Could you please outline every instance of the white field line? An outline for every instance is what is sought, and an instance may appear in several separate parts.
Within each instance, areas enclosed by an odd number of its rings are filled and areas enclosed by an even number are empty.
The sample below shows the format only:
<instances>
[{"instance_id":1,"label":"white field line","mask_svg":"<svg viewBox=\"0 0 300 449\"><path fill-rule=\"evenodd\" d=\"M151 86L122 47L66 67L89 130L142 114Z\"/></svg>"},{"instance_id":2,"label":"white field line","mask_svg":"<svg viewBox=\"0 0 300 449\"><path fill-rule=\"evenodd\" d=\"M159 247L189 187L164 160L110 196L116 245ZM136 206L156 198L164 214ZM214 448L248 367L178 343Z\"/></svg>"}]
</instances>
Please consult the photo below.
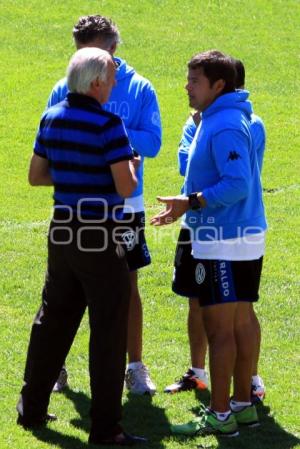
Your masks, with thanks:
<instances>
[{"instance_id":1,"label":"white field line","mask_svg":"<svg viewBox=\"0 0 300 449\"><path fill-rule=\"evenodd\" d=\"M6 230L11 231L18 229L27 229L29 230L37 228L41 228L49 226L50 220L27 222L16 222L12 221L0 220L0 231ZM264 195L277 195L287 191L298 190L300 186L299 184L293 184L293 185L282 187L267 189L269 188L264 188ZM151 213L163 209L164 205L158 202L153 204L146 203L145 206L146 213L149 218L147 211Z\"/></svg>"},{"instance_id":2,"label":"white field line","mask_svg":"<svg viewBox=\"0 0 300 449\"><path fill-rule=\"evenodd\" d=\"M4 232L7 231L9 232L20 229L25 229L29 230L48 227L46 226L50 225L48 220L46 221L24 222L20 223L19 222L7 221L0 221L0 231Z\"/></svg>"}]
</instances>

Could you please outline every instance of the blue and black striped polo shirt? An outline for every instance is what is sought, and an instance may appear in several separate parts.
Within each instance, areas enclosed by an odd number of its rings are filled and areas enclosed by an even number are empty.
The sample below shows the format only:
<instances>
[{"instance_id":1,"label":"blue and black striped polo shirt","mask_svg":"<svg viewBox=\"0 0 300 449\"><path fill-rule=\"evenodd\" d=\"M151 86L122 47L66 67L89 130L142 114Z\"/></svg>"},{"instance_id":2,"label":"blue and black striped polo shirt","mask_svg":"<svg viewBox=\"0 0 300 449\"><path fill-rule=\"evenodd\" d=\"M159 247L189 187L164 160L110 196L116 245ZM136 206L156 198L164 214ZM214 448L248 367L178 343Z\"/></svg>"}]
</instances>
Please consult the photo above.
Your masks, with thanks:
<instances>
[{"instance_id":1,"label":"blue and black striped polo shirt","mask_svg":"<svg viewBox=\"0 0 300 449\"><path fill-rule=\"evenodd\" d=\"M123 198L117 194L111 171L110 165L125 160L131 159L133 155L122 120L117 116L109 112L104 111L99 103L94 99L85 95L69 93L64 101L47 110L42 117L34 148L34 153L41 157L47 158L54 187L54 206L70 206L75 213L79 212L83 216L99 218L112 218L112 213L114 208L114 216L118 219L122 218L123 210Z\"/></svg>"}]
</instances>

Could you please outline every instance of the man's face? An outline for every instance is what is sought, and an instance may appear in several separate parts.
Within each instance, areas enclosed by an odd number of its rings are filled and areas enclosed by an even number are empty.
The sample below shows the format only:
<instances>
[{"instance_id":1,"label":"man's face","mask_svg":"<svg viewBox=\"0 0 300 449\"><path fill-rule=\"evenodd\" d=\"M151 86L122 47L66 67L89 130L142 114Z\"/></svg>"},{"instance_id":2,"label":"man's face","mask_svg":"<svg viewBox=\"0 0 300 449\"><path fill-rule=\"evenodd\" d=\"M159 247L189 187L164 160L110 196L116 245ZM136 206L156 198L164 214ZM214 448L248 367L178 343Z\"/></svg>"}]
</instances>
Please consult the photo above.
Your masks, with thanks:
<instances>
[{"instance_id":1,"label":"man's face","mask_svg":"<svg viewBox=\"0 0 300 449\"><path fill-rule=\"evenodd\" d=\"M112 88L116 85L115 75L116 69L114 62L111 59L108 63L107 70L107 79L104 83L104 81L101 82L101 86L100 97L99 99L101 104L102 104L106 103L109 99L111 92Z\"/></svg>"},{"instance_id":2,"label":"man's face","mask_svg":"<svg viewBox=\"0 0 300 449\"><path fill-rule=\"evenodd\" d=\"M209 80L204 74L202 68L198 68L194 69L188 69L187 83L185 87L187 91L189 98L189 105L196 110L201 111L201 112L209 106L216 98L220 94L219 80L217 81L211 86Z\"/></svg>"}]
</instances>

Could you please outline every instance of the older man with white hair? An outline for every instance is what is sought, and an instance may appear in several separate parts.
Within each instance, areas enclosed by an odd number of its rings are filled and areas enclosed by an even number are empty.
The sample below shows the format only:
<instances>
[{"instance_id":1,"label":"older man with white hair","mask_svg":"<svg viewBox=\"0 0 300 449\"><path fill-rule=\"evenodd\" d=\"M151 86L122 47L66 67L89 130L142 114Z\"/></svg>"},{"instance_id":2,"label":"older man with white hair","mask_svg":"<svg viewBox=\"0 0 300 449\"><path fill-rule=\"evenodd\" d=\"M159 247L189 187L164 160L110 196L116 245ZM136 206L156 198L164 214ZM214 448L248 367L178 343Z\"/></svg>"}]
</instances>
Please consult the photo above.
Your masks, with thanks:
<instances>
[{"instance_id":1,"label":"older man with white hair","mask_svg":"<svg viewBox=\"0 0 300 449\"><path fill-rule=\"evenodd\" d=\"M143 351L143 305L140 293L138 280L140 270L151 263L151 259L145 236L145 211L143 195L144 158L155 158L159 151L161 144L161 127L159 107L155 91L151 83L139 74L121 58L115 56L120 42L120 34L117 26L110 18L97 14L80 17L73 29L74 43L78 49L86 47L95 47L106 50L111 54L117 67L116 74L117 83L112 90L109 101L103 105L103 109L114 113L123 119L130 143L135 152L140 158L140 163L136 172L138 182L137 187L131 195L125 201L124 208L127 231L122 235L127 251L126 257L130 273L131 293L128 320L127 348L128 356L128 364L125 378L127 389L134 394L154 394L157 388L151 379L149 370L144 362ZM48 102L48 107L55 105L64 99L68 92L66 77L56 83L50 95ZM54 392L60 392L68 385L68 373L65 365L61 371L54 388ZM106 369L106 361L102 360L103 369Z\"/></svg>"},{"instance_id":2,"label":"older man with white hair","mask_svg":"<svg viewBox=\"0 0 300 449\"><path fill-rule=\"evenodd\" d=\"M125 433L120 425L121 415L121 404L126 358L126 338L130 288L129 274L124 251L113 237L118 221L122 219L124 198L132 193L137 183L132 152L122 120L114 114L104 111L101 105L106 102L115 83L115 64L108 52L96 48L85 48L76 52L69 64L67 78L69 93L64 101L49 109L43 114L35 143L29 171L29 181L31 185L54 185L54 214L50 226L48 238L48 264L41 306L33 323L28 352L23 386L17 407L19 424L26 428L34 428L57 418L47 413L50 395L57 376L74 339L86 306L89 312L90 333L91 425L89 443L131 445L144 440ZM105 360L106 370L102 369L100 360Z\"/></svg>"}]
</instances>

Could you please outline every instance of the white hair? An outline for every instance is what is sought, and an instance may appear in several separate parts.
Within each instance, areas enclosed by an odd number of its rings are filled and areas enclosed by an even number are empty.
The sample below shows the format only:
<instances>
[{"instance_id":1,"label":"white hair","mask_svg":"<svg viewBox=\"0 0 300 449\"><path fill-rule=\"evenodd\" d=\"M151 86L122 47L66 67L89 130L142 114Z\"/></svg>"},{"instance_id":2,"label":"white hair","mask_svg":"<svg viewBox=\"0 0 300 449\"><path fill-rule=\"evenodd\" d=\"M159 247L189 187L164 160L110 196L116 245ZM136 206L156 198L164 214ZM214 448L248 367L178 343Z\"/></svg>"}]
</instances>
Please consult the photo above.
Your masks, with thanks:
<instances>
[{"instance_id":1,"label":"white hair","mask_svg":"<svg viewBox=\"0 0 300 449\"><path fill-rule=\"evenodd\" d=\"M107 70L108 62L112 59L110 54L107 51L92 47L86 47L77 51L71 58L67 71L67 83L69 91L73 93L78 93L85 94L89 91L92 82L98 78L103 81L107 81Z\"/></svg>"}]
</instances>

